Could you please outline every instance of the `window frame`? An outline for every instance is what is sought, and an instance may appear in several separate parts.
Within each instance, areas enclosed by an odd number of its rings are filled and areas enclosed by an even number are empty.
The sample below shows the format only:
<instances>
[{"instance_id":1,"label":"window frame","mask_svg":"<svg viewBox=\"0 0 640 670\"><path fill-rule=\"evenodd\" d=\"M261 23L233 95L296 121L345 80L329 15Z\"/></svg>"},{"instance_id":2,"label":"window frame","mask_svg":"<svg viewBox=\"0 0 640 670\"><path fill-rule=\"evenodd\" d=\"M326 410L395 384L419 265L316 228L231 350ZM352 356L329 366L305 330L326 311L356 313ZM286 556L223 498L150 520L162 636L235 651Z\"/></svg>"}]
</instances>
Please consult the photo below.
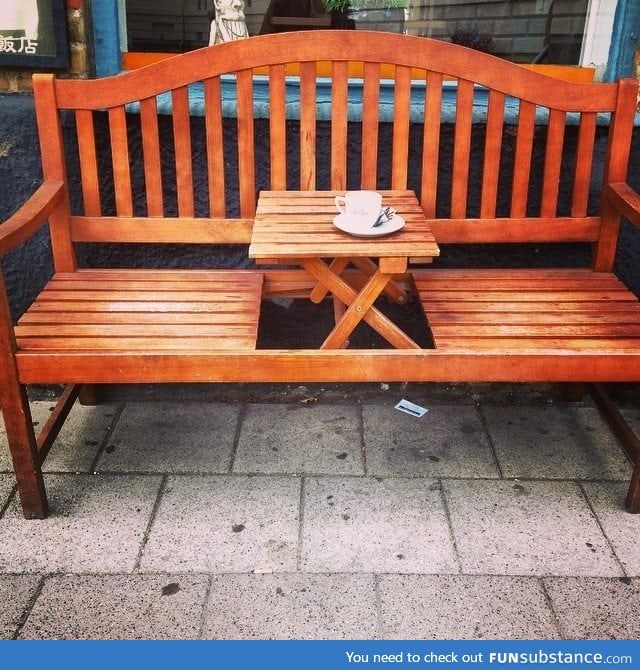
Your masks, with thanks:
<instances>
[{"instance_id":1,"label":"window frame","mask_svg":"<svg viewBox=\"0 0 640 670\"><path fill-rule=\"evenodd\" d=\"M618 43L629 37L626 33L631 30L629 26L625 26L625 22L616 20L621 5L640 6L640 0L616 0L612 9L610 0L590 0L588 5L580 61L580 65L559 65L549 64L528 66L556 77L576 81L591 81L604 78L609 79L616 78L619 67L612 66L612 59L615 55ZM111 0L117 25L114 38L118 41L115 45L122 70L134 69L176 55L171 53L133 52L127 50L126 31L126 0ZM97 63L98 77L116 73L113 67L101 69ZM109 0L96 4L109 5Z\"/></svg>"}]
</instances>

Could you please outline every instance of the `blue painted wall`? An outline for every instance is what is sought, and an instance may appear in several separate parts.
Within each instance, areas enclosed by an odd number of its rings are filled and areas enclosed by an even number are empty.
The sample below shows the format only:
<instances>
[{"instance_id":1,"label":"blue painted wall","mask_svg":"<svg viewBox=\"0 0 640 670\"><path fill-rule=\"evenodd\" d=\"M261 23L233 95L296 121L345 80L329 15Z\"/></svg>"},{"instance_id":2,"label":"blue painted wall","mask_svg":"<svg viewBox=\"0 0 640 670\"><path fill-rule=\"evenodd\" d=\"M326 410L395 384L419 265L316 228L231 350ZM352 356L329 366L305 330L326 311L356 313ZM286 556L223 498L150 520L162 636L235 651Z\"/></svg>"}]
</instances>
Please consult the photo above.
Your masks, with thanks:
<instances>
[{"instance_id":1,"label":"blue painted wall","mask_svg":"<svg viewBox=\"0 0 640 670\"><path fill-rule=\"evenodd\" d=\"M605 76L606 81L612 81L620 77L630 76L634 75L634 60L636 51L640 43L640 0L618 0L614 21L611 46L608 66Z\"/></svg>"},{"instance_id":2,"label":"blue painted wall","mask_svg":"<svg viewBox=\"0 0 640 670\"><path fill-rule=\"evenodd\" d=\"M95 56L96 76L101 77L118 74L121 68L121 52L119 40L118 0L94 0L91 4Z\"/></svg>"}]
</instances>

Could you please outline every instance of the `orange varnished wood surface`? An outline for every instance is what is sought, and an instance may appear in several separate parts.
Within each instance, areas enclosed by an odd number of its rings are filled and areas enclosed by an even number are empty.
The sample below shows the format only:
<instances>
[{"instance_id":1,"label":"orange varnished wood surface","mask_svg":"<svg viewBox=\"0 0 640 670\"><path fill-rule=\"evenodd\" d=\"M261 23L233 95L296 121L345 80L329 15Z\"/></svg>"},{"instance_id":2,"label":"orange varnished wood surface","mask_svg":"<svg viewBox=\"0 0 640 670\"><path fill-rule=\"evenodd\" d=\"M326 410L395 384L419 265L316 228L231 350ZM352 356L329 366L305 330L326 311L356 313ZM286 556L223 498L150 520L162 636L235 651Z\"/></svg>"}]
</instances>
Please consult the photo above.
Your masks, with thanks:
<instances>
[{"instance_id":1,"label":"orange varnished wood surface","mask_svg":"<svg viewBox=\"0 0 640 670\"><path fill-rule=\"evenodd\" d=\"M592 83L597 70L592 67L583 67L546 64L525 64L521 66L561 80L585 83ZM175 53L125 52L122 55L122 69L127 70L134 70L166 59L176 57ZM351 63L349 70L349 75L357 77L362 75L362 67L357 63ZM319 71L322 76L327 76L331 69L331 62L327 61L320 66ZM287 68L287 74L293 76L299 75L299 70L294 63ZM392 69L386 68L382 75L390 78L393 74ZM268 68L257 68L257 74L264 74ZM419 77L419 71L416 67L414 76Z\"/></svg>"},{"instance_id":2,"label":"orange varnished wood surface","mask_svg":"<svg viewBox=\"0 0 640 670\"><path fill-rule=\"evenodd\" d=\"M112 351L127 351L134 357L136 351L198 351L255 347L262 290L262 274L256 273L202 271L165 271L90 270L54 276L16 326L15 333L18 349L23 352L87 351L96 354Z\"/></svg>"},{"instance_id":3,"label":"orange varnished wood surface","mask_svg":"<svg viewBox=\"0 0 640 670\"><path fill-rule=\"evenodd\" d=\"M539 270L437 270L417 280L416 287L437 348L442 351L470 352L501 348L506 352L537 349L551 354L589 351L598 354L635 350L640 343L640 306L637 299L614 275L579 269Z\"/></svg>"},{"instance_id":4,"label":"orange varnished wood surface","mask_svg":"<svg viewBox=\"0 0 640 670\"><path fill-rule=\"evenodd\" d=\"M435 257L439 255L439 249L425 217L414 194L409 191L381 191L383 204L393 206L406 221L406 225L398 234L377 238L364 238L354 237L336 228L332 222L337 213L333 198L341 191L298 193L272 191L262 193L254 225L249 252L250 257L257 259L277 259L315 257L401 257Z\"/></svg>"}]
</instances>

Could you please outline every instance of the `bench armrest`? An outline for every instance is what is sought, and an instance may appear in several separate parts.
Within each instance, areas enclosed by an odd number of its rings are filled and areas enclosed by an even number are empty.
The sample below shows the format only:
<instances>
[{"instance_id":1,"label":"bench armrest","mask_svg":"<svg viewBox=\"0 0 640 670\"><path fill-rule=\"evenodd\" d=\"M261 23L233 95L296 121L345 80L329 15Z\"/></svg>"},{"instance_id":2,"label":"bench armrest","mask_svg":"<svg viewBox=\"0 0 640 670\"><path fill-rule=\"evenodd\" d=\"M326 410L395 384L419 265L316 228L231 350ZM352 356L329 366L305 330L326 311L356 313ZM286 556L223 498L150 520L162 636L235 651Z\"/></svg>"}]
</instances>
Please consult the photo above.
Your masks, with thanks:
<instances>
[{"instance_id":1,"label":"bench armrest","mask_svg":"<svg viewBox=\"0 0 640 670\"><path fill-rule=\"evenodd\" d=\"M45 181L37 190L13 215L0 225L0 255L3 255L25 241L35 233L47 219L52 212L62 200L64 192L64 183L60 181Z\"/></svg>"},{"instance_id":2,"label":"bench armrest","mask_svg":"<svg viewBox=\"0 0 640 670\"><path fill-rule=\"evenodd\" d=\"M607 185L605 196L611 205L621 214L635 225L640 227L640 194L636 193L627 183L613 183Z\"/></svg>"}]
</instances>

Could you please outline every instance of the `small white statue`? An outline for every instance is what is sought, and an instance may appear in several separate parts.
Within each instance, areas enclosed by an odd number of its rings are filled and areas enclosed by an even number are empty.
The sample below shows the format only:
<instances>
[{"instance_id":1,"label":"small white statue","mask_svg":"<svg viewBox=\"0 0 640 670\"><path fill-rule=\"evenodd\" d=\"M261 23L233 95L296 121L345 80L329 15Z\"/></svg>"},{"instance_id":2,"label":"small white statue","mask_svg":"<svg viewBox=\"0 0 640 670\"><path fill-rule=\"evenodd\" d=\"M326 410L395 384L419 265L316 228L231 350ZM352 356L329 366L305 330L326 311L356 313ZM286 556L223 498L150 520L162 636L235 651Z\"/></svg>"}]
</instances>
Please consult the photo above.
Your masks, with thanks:
<instances>
[{"instance_id":1,"label":"small white statue","mask_svg":"<svg viewBox=\"0 0 640 670\"><path fill-rule=\"evenodd\" d=\"M211 45L248 37L248 32L245 20L244 7L244 0L214 0L215 16L211 24L210 37L209 44Z\"/></svg>"}]
</instances>

